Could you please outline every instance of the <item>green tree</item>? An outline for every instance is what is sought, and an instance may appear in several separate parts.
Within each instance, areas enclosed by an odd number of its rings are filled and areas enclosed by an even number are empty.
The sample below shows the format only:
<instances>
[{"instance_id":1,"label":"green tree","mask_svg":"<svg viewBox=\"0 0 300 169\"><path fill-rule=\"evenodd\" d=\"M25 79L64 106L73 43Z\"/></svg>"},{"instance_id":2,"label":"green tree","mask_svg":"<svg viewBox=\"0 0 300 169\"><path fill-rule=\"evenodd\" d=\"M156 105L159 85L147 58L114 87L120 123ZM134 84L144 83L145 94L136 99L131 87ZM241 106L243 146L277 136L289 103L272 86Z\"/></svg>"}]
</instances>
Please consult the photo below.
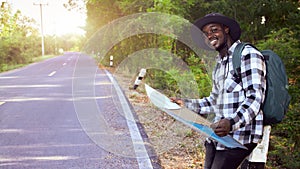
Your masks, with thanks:
<instances>
[{"instance_id":1,"label":"green tree","mask_svg":"<svg viewBox=\"0 0 300 169\"><path fill-rule=\"evenodd\" d=\"M299 56L300 50L300 43L297 36L297 30L292 30L288 28L283 28L277 31L274 31L265 38L268 40L263 40L259 41L257 46L261 49L265 49L268 48L273 50L281 57L284 62L286 66L286 70L289 77L289 85L290 83L289 92L292 97L290 108L286 115L286 117L283 122L273 127L272 132L274 136L271 140L269 156L273 163L275 162L279 165L288 168L299 168L300 164L298 161L290 160L293 159L299 159L300 149L300 107L299 102L300 98L300 94L299 90L300 84L299 76L300 72L300 54Z\"/></svg>"},{"instance_id":2,"label":"green tree","mask_svg":"<svg viewBox=\"0 0 300 169\"><path fill-rule=\"evenodd\" d=\"M251 42L255 42L262 39L273 30L277 30L286 27L292 27L295 25L299 25L300 22L299 17L299 1L295 0L255 0L251 1L229 0L212 0L204 4L198 4L197 8L202 11L201 16L196 16L199 17L203 16L206 14L212 12L218 12L236 19L240 24L243 31L242 40ZM262 22L264 17L266 21Z\"/></svg>"},{"instance_id":3,"label":"green tree","mask_svg":"<svg viewBox=\"0 0 300 169\"><path fill-rule=\"evenodd\" d=\"M13 13L12 12L10 5L6 3L2 3L1 7L0 16L0 38L1 42L0 47L0 70L5 69L10 65L22 64L30 62L32 57L37 56L37 52L34 52L36 48L38 41L37 43L38 36L37 29L34 28L35 22L31 19L22 15L20 11Z\"/></svg>"},{"instance_id":4,"label":"green tree","mask_svg":"<svg viewBox=\"0 0 300 169\"><path fill-rule=\"evenodd\" d=\"M87 24L86 29L87 33L87 37L89 37L95 33L99 28L113 20L118 18L122 16L122 12L121 12L117 2L117 0L90 0L86 2L87 16L87 21L86 19Z\"/></svg>"}]
</instances>

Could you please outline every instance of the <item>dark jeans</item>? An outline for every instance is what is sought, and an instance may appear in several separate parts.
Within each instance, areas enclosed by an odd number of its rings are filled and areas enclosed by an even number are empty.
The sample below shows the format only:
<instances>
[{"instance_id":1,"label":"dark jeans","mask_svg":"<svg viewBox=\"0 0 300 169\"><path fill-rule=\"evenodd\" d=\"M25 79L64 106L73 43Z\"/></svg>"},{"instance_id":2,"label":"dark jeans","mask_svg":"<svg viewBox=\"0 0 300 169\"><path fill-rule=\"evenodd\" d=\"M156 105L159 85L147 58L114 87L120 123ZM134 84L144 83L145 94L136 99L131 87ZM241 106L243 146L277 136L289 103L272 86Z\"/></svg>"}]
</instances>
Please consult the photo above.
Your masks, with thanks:
<instances>
[{"instance_id":1,"label":"dark jeans","mask_svg":"<svg viewBox=\"0 0 300 169\"><path fill-rule=\"evenodd\" d=\"M205 145L206 151L205 164L204 168L207 169L237 169L239 166L243 161L253 150L256 146L257 144L254 143L243 145L248 148L248 150L237 148L225 150L216 150L216 148L213 142L209 143L206 140Z\"/></svg>"},{"instance_id":2,"label":"dark jeans","mask_svg":"<svg viewBox=\"0 0 300 169\"><path fill-rule=\"evenodd\" d=\"M265 163L261 162L250 162L246 159L245 159L242 164L240 169L265 169Z\"/></svg>"}]
</instances>

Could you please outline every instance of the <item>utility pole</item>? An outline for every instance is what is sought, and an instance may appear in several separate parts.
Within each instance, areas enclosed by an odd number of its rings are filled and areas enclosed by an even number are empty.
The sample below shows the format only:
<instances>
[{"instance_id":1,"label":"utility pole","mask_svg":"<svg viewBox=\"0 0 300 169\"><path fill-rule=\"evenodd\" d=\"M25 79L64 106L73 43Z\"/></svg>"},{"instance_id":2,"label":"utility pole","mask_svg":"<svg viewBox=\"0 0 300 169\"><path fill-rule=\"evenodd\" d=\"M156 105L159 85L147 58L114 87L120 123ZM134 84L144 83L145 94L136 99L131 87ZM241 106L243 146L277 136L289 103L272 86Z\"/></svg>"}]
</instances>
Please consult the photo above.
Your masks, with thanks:
<instances>
[{"instance_id":1,"label":"utility pole","mask_svg":"<svg viewBox=\"0 0 300 169\"><path fill-rule=\"evenodd\" d=\"M43 57L45 53L44 46L44 37L43 22L43 10L42 12L43 5L48 5L48 3L43 2L40 0L40 2L36 2L32 3L35 5L39 5L40 7L40 11L41 25L41 32L42 46L42 57Z\"/></svg>"}]
</instances>

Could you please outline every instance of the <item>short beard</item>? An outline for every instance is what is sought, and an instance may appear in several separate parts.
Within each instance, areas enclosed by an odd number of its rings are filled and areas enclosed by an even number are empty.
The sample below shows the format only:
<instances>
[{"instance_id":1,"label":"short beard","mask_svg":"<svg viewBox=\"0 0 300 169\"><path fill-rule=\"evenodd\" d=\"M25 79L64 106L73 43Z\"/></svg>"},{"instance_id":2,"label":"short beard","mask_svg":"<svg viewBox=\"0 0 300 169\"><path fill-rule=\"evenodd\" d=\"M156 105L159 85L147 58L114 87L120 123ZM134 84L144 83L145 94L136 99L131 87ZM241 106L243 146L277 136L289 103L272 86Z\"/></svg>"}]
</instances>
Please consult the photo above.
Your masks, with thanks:
<instances>
[{"instance_id":1,"label":"short beard","mask_svg":"<svg viewBox=\"0 0 300 169\"><path fill-rule=\"evenodd\" d=\"M227 41L225 41L225 42L220 45L220 46L216 48L216 51L220 52L222 50L226 47L227 47Z\"/></svg>"},{"instance_id":2,"label":"short beard","mask_svg":"<svg viewBox=\"0 0 300 169\"><path fill-rule=\"evenodd\" d=\"M226 26L222 24L223 25L221 25L224 36L224 43L223 43L218 47L215 49L219 52L221 51L225 48L227 48L228 51L227 41L228 37L227 39L227 33L225 32L225 28Z\"/></svg>"}]
</instances>

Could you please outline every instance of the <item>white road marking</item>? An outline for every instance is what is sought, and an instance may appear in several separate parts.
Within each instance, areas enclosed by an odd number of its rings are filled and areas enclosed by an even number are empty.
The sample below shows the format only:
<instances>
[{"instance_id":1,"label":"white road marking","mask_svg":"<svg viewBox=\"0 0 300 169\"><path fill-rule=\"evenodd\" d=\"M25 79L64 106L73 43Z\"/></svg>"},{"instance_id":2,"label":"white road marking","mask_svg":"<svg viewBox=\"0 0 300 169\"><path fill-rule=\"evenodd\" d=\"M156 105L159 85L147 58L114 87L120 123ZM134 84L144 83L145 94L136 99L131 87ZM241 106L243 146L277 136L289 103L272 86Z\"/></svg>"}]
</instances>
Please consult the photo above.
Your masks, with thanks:
<instances>
[{"instance_id":1,"label":"white road marking","mask_svg":"<svg viewBox=\"0 0 300 169\"><path fill-rule=\"evenodd\" d=\"M134 118L132 112L124 95L121 89L118 85L115 80L112 76L108 71L105 71L107 75L113 84L115 89L116 89L118 97L121 103L122 108L126 117L127 124L130 132L131 137L133 144L134 149L138 163L140 169L153 169L153 167L150 159L146 149L144 145L144 142L142 138Z\"/></svg>"},{"instance_id":2,"label":"white road marking","mask_svg":"<svg viewBox=\"0 0 300 169\"><path fill-rule=\"evenodd\" d=\"M56 87L60 87L63 85L56 85L46 84L42 84L40 85L2 85L1 84L0 89L17 88L45 88Z\"/></svg>"},{"instance_id":3,"label":"white road marking","mask_svg":"<svg viewBox=\"0 0 300 169\"><path fill-rule=\"evenodd\" d=\"M54 75L55 73L56 75L56 71L51 72L48 76L50 77Z\"/></svg>"},{"instance_id":4,"label":"white road marking","mask_svg":"<svg viewBox=\"0 0 300 169\"><path fill-rule=\"evenodd\" d=\"M17 76L7 76L3 77L0 77L0 79L11 79L20 78Z\"/></svg>"},{"instance_id":5,"label":"white road marking","mask_svg":"<svg viewBox=\"0 0 300 169\"><path fill-rule=\"evenodd\" d=\"M65 97L67 98L50 97L17 97L5 99L3 99L2 103L0 100L0 106L6 103L7 102L19 102L36 101L68 101L82 101L94 99L94 100L97 99L97 100L102 99L108 99L112 97L112 96L108 95L110 96L94 97L80 97L76 98L70 97L71 98Z\"/></svg>"}]
</instances>

